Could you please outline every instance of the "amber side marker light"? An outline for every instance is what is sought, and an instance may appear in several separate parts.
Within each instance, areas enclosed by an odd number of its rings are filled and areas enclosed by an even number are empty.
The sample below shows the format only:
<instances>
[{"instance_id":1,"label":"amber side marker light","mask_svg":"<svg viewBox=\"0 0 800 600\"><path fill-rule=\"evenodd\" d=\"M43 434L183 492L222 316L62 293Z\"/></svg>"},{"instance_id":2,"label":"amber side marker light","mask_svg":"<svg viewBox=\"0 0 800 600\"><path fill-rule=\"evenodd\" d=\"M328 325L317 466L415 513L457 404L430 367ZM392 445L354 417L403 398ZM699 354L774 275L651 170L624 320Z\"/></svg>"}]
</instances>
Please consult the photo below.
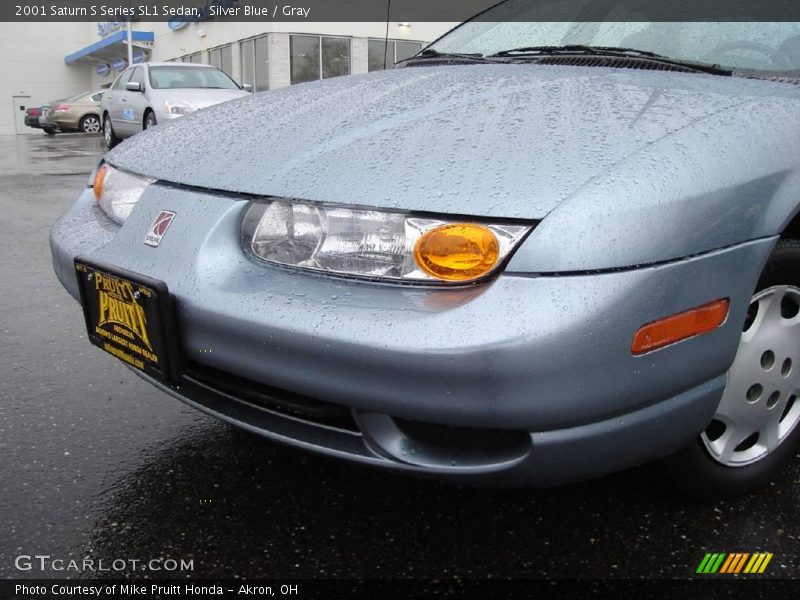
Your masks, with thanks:
<instances>
[{"instance_id":1,"label":"amber side marker light","mask_svg":"<svg viewBox=\"0 0 800 600\"><path fill-rule=\"evenodd\" d=\"M102 165L96 172L92 187L96 201L99 201L102 195L105 176L107 171L107 165Z\"/></svg>"},{"instance_id":2,"label":"amber side marker light","mask_svg":"<svg viewBox=\"0 0 800 600\"><path fill-rule=\"evenodd\" d=\"M721 326L726 320L729 309L729 300L725 298L716 300L689 310L654 321L643 326L637 331L633 339L631 350L632 354L637 355L656 350L688 338L707 333Z\"/></svg>"},{"instance_id":3,"label":"amber side marker light","mask_svg":"<svg viewBox=\"0 0 800 600\"><path fill-rule=\"evenodd\" d=\"M497 239L492 231L486 227L471 223L442 225L424 233L414 246L414 256L417 263L422 270L436 278L448 281L470 281L487 274L495 268L500 252Z\"/></svg>"}]
</instances>

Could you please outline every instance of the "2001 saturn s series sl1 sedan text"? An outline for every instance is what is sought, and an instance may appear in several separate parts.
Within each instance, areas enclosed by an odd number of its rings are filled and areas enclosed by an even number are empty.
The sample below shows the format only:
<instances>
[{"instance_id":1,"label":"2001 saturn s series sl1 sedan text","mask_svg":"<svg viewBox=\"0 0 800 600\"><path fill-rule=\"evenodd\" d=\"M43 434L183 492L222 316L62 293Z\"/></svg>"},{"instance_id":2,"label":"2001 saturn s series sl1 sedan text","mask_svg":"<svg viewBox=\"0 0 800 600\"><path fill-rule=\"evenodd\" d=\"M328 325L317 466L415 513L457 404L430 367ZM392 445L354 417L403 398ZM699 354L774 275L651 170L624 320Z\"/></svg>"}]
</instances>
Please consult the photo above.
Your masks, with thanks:
<instances>
[{"instance_id":1,"label":"2001 saturn s series sl1 sedan text","mask_svg":"<svg viewBox=\"0 0 800 600\"><path fill-rule=\"evenodd\" d=\"M271 438L341 458L405 471L506 484L548 485L594 476L661 458L682 488L709 497L744 492L771 479L792 457L798 441L800 363L800 186L800 26L795 23L511 23L484 13L483 20L464 23L397 69L283 88L209 108L145 132L109 152L74 205L54 225L50 236L55 270L66 289L82 302L90 339L162 390L201 410Z\"/></svg>"}]
</instances>

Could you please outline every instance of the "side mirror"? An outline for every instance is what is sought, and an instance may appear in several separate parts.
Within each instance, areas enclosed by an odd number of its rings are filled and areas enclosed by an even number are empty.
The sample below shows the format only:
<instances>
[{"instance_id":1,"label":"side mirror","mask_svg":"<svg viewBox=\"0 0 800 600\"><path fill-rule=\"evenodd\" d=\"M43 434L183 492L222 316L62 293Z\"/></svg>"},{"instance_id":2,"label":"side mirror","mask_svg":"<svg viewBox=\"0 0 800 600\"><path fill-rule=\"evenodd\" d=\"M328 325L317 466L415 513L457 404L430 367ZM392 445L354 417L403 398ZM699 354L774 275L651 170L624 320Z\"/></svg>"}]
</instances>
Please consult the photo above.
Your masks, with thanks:
<instances>
[{"instance_id":1,"label":"side mirror","mask_svg":"<svg viewBox=\"0 0 800 600\"><path fill-rule=\"evenodd\" d=\"M142 87L140 83L138 82L127 82L126 84L126 88L128 91L137 92L143 92Z\"/></svg>"},{"instance_id":2,"label":"side mirror","mask_svg":"<svg viewBox=\"0 0 800 600\"><path fill-rule=\"evenodd\" d=\"M247 91L252 93L253 89L253 88L252 84L244 84L240 87L246 91Z\"/></svg>"}]
</instances>

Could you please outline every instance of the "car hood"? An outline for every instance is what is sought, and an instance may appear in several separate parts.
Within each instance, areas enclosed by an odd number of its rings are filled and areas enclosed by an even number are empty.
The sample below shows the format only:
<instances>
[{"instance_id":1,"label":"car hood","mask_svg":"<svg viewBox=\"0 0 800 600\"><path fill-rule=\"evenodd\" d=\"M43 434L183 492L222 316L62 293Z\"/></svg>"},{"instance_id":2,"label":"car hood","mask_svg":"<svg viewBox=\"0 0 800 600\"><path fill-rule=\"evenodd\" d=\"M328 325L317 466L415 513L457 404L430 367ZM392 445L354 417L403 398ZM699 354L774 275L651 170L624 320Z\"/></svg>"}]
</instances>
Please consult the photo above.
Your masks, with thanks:
<instances>
[{"instance_id":1,"label":"car hood","mask_svg":"<svg viewBox=\"0 0 800 600\"><path fill-rule=\"evenodd\" d=\"M797 89L790 85L708 75L583 67L483 64L463 66L406 68L304 84L263 93L198 112L146 132L112 150L107 159L113 165L157 179L225 191L438 212L540 219L597 177L603 176L634 155L657 145L659 141L687 128L702 128L707 144L684 152L708 153L729 130L742 131L741 107L756 104L769 112L776 102L797 102ZM664 167L654 161L650 169L655 173Z\"/></svg>"},{"instance_id":2,"label":"car hood","mask_svg":"<svg viewBox=\"0 0 800 600\"><path fill-rule=\"evenodd\" d=\"M165 89L153 90L153 94L157 96L160 101L169 101L175 103L182 103L187 104L197 109L201 109L242 97L251 95L245 90L221 89L193 88L187 89Z\"/></svg>"}]
</instances>

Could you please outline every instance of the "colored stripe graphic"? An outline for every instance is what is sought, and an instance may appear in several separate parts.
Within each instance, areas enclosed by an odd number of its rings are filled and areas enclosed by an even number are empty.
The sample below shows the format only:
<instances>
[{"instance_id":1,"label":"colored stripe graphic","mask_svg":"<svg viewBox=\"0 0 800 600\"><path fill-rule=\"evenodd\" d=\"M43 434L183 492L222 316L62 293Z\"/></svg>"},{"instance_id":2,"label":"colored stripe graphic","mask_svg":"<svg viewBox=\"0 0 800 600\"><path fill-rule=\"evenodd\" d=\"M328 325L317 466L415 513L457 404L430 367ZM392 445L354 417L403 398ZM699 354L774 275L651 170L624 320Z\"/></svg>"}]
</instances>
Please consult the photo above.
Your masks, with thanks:
<instances>
[{"instance_id":1,"label":"colored stripe graphic","mask_svg":"<svg viewBox=\"0 0 800 600\"><path fill-rule=\"evenodd\" d=\"M716 574L719 568L726 556L726 553L707 553L696 572L704 574Z\"/></svg>"},{"instance_id":2,"label":"colored stripe graphic","mask_svg":"<svg viewBox=\"0 0 800 600\"><path fill-rule=\"evenodd\" d=\"M750 574L762 574L773 557L773 553L706 553L696 571L699 574L737 574L741 573Z\"/></svg>"},{"instance_id":3,"label":"colored stripe graphic","mask_svg":"<svg viewBox=\"0 0 800 600\"><path fill-rule=\"evenodd\" d=\"M759 569L758 573L760 574L764 572L768 564L771 560L773 556L773 553L766 553L766 556Z\"/></svg>"},{"instance_id":4,"label":"colored stripe graphic","mask_svg":"<svg viewBox=\"0 0 800 600\"><path fill-rule=\"evenodd\" d=\"M719 572L725 574L730 574L739 573L744 565L745 562L750 555L749 553L732 553Z\"/></svg>"}]
</instances>

